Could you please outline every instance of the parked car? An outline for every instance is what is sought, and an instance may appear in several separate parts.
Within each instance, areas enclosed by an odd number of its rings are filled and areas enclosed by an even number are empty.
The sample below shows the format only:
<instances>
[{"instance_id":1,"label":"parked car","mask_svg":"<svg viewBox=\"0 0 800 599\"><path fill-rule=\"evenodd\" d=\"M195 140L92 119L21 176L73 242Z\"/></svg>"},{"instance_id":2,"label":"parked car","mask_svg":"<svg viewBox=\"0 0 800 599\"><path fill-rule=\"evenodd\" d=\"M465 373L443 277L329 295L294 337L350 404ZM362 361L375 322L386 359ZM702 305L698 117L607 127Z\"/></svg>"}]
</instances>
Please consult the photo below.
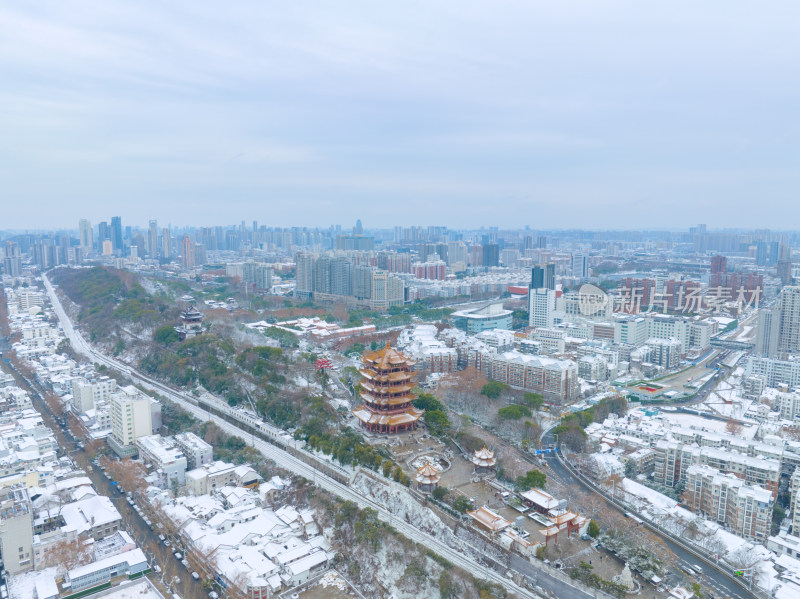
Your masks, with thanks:
<instances>
[{"instance_id":1,"label":"parked car","mask_svg":"<svg viewBox=\"0 0 800 599\"><path fill-rule=\"evenodd\" d=\"M182 565L186 568L188 569L189 568L189 564L187 558L186 560L185 558L181 560Z\"/></svg>"},{"instance_id":2,"label":"parked car","mask_svg":"<svg viewBox=\"0 0 800 599\"><path fill-rule=\"evenodd\" d=\"M175 551L174 554L173 554L176 559L180 561L183 557L181 553L177 551Z\"/></svg>"},{"instance_id":3,"label":"parked car","mask_svg":"<svg viewBox=\"0 0 800 599\"><path fill-rule=\"evenodd\" d=\"M200 578L199 574L195 571L196 572L192 572L192 578L196 581L198 581Z\"/></svg>"}]
</instances>

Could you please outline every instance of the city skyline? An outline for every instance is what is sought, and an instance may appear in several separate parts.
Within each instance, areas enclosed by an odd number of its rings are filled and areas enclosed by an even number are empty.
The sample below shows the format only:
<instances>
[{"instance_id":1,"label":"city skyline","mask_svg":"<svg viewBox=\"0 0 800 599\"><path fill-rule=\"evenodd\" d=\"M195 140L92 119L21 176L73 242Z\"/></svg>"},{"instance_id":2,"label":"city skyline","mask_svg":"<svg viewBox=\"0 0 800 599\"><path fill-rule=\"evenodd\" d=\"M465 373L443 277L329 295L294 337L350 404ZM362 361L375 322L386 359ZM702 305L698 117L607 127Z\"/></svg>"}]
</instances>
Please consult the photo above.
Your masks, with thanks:
<instances>
[{"instance_id":1,"label":"city skyline","mask_svg":"<svg viewBox=\"0 0 800 599\"><path fill-rule=\"evenodd\" d=\"M696 222L764 228L782 227L800 188L793 157L797 155L796 87L792 85L798 43L790 29L799 8L786 2L773 12L727 5L671 4L668 10L623 1L602 8L574 3L554 5L506 3L491 6L405 5L394 6L319 4L312 8L245 5L237 12L211 5L65 7L4 7L0 13L8 26L0 55L6 109L0 119L3 134L4 229L74 227L75 206L85 215L121 213L127 222L185 222L197 213L207 223L261 212L277 225L347 223L359 216L376 226L438 220L466 229L490 221L505 229L523 220L538 228L678 228ZM402 204L409 217L393 223L393 204ZM25 213L30 205L38 206L36 223Z\"/></svg>"}]
</instances>

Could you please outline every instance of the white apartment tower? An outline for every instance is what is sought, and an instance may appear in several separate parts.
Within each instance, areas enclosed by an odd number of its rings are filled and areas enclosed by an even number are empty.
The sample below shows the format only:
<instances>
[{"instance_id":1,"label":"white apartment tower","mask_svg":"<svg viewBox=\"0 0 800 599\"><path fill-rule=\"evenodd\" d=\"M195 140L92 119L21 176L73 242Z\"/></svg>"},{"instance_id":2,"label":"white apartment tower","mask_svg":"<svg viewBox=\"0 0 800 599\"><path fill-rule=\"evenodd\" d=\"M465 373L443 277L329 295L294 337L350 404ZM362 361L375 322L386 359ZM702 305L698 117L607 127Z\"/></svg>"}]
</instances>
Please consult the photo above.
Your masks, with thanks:
<instances>
[{"instance_id":1,"label":"white apartment tower","mask_svg":"<svg viewBox=\"0 0 800 599\"><path fill-rule=\"evenodd\" d=\"M111 394L109 403L112 429L112 435L120 446L131 446L137 438L152 434L151 398L145 395L133 386L122 387L118 392Z\"/></svg>"}]
</instances>

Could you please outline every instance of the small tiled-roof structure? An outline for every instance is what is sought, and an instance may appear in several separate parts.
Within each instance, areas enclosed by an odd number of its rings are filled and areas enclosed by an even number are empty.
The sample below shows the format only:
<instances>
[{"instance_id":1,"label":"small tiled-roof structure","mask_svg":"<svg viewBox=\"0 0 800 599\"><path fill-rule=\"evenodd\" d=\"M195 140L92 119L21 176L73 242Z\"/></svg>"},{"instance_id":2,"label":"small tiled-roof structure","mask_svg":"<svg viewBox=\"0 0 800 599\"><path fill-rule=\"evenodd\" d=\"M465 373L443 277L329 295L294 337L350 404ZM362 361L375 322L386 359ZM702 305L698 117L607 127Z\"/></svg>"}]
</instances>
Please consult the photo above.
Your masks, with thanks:
<instances>
[{"instance_id":1,"label":"small tiled-roof structure","mask_svg":"<svg viewBox=\"0 0 800 599\"><path fill-rule=\"evenodd\" d=\"M559 505L559 501L549 494L539 489L533 488L532 489L519 493L526 505L533 508L538 512L545 514L552 510L557 509Z\"/></svg>"},{"instance_id":2,"label":"small tiled-roof structure","mask_svg":"<svg viewBox=\"0 0 800 599\"><path fill-rule=\"evenodd\" d=\"M496 460L494 452L491 451L484 445L482 449L475 451L471 462L474 464L476 473L481 474L493 471L496 464Z\"/></svg>"},{"instance_id":3,"label":"small tiled-roof structure","mask_svg":"<svg viewBox=\"0 0 800 599\"><path fill-rule=\"evenodd\" d=\"M467 514L479 525L483 527L493 534L501 531L509 527L512 523L486 507L486 505L474 511L467 511Z\"/></svg>"},{"instance_id":4,"label":"small tiled-roof structure","mask_svg":"<svg viewBox=\"0 0 800 599\"><path fill-rule=\"evenodd\" d=\"M441 477L441 473L434 465L427 461L423 466L418 469L415 477L419 490L425 493L431 493L436 487Z\"/></svg>"}]
</instances>

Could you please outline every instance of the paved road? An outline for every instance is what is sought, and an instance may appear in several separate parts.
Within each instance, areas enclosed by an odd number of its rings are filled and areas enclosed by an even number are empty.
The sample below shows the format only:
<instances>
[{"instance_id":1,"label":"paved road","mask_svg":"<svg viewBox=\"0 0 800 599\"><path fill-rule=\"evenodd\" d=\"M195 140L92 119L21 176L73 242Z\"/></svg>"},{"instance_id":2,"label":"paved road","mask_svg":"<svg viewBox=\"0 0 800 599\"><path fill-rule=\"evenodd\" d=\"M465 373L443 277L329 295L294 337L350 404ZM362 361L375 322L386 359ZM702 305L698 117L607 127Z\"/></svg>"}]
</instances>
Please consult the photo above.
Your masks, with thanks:
<instances>
[{"instance_id":1,"label":"paved road","mask_svg":"<svg viewBox=\"0 0 800 599\"><path fill-rule=\"evenodd\" d=\"M200 584L194 581L188 571L176 560L171 551L162 544L157 535L143 520L99 469L92 466L88 454L78 448L72 437L68 435L66 427L61 426L45 402L41 400L37 394L43 390L37 388L35 382L28 380L9 363L2 361L2 368L14 376L20 386L27 389L31 395L34 406L41 415L46 425L53 431L60 449L71 457L78 467L84 470L100 494L109 496L122 517L124 529L131 535L146 554L151 566L158 564L162 570L160 574L153 572L147 576L164 592L179 593L183 599L207 599L206 593Z\"/></svg>"},{"instance_id":2,"label":"paved road","mask_svg":"<svg viewBox=\"0 0 800 599\"><path fill-rule=\"evenodd\" d=\"M370 508L376 511L381 520L390 524L410 539L431 549L452 563L480 578L484 578L501 585L520 597L538 597L535 593L514 583L502 573L480 564L473 558L403 521L377 503L329 477L276 446L254 437L225 420L207 412L196 406L181 393L121 363L94 350L73 327L47 277L42 276L54 309L74 350L99 363L123 372L147 388L162 394L179 405L200 420L212 420L227 433L239 436L282 467L306 478L322 488L344 499L353 501L362 508ZM600 595L585 591L559 579L559 574L548 572L543 565L538 565L539 583L541 587L546 580L557 597L571 599L588 599ZM398 486L398 492L406 491Z\"/></svg>"},{"instance_id":3,"label":"paved road","mask_svg":"<svg viewBox=\"0 0 800 599\"><path fill-rule=\"evenodd\" d=\"M688 551L665 536L660 535L669 548L674 552L682 563L700 567L704 573L700 580L701 584L712 587L716 595L723 597L727 596L737 599L752 599L753 595L741 587L732 579L716 570L707 562L698 558ZM565 481L574 481L589 491L595 493L594 489L587 485L567 468L562 463L556 456L549 456L547 460L550 468L558 477ZM624 513L624 509L612 503L601 495L597 494L611 508ZM543 438L544 443L553 443L552 431L548 431Z\"/></svg>"}]
</instances>

